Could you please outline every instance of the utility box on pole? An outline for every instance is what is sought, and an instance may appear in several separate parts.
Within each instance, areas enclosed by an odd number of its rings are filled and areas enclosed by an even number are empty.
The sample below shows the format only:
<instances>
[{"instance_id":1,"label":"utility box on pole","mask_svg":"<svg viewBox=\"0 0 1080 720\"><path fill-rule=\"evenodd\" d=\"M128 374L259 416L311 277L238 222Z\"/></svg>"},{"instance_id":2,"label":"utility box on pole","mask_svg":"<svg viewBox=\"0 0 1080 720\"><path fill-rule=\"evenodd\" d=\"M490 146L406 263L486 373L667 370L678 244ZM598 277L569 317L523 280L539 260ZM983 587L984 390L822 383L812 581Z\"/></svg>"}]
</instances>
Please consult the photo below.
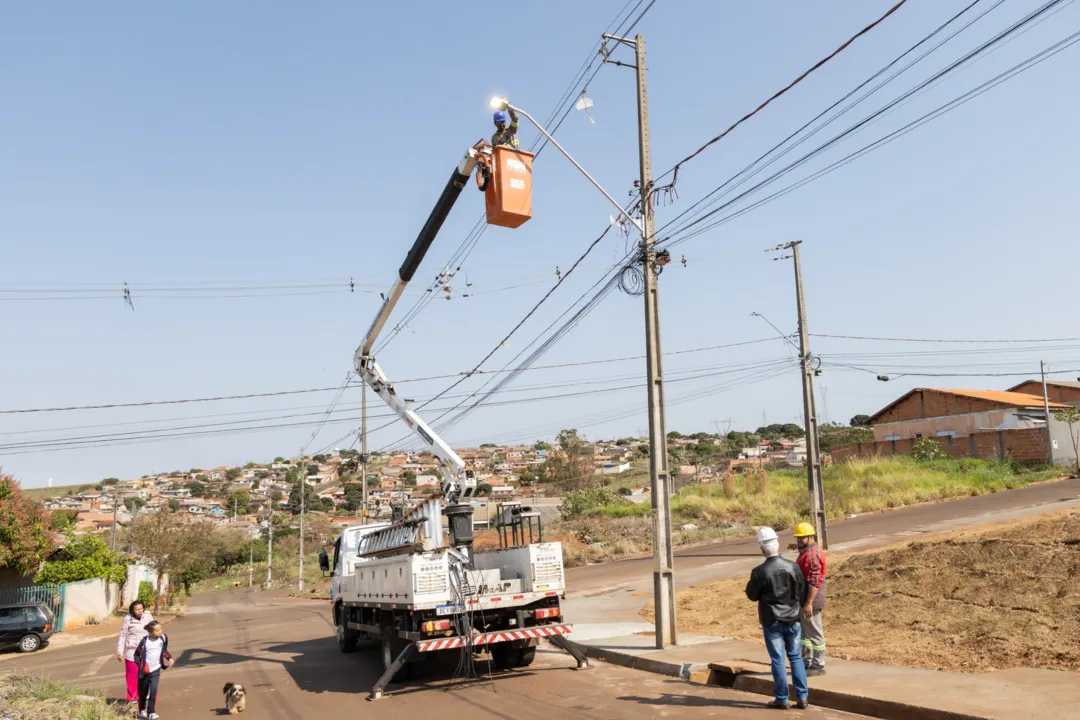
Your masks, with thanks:
<instances>
[{"instance_id":1,"label":"utility box on pole","mask_svg":"<svg viewBox=\"0 0 1080 720\"><path fill-rule=\"evenodd\" d=\"M485 204L487 223L510 228L518 227L530 219L532 212L532 200L531 195L533 154L507 146L496 146L492 153L492 174L485 191Z\"/></svg>"}]
</instances>

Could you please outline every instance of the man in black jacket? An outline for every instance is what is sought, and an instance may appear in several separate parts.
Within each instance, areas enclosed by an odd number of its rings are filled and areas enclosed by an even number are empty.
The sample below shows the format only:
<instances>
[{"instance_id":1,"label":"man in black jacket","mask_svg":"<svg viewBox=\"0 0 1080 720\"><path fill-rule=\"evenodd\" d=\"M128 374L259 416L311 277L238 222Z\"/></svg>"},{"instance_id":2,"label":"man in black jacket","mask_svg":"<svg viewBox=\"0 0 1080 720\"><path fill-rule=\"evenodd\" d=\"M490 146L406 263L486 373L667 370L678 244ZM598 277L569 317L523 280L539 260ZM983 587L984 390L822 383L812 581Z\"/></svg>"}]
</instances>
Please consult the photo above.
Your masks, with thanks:
<instances>
[{"instance_id":1,"label":"man in black jacket","mask_svg":"<svg viewBox=\"0 0 1080 720\"><path fill-rule=\"evenodd\" d=\"M753 569L745 591L748 598L758 603L758 613L771 663L774 685L774 701L768 706L780 709L788 709L789 690L784 660L785 654L791 667L792 681L795 687L797 706L801 709L808 707L808 691L806 671L801 654L801 630L799 618L806 594L806 585L802 573L796 564L780 556L778 536L771 528L763 527L758 531L758 543L767 560Z\"/></svg>"}]
</instances>

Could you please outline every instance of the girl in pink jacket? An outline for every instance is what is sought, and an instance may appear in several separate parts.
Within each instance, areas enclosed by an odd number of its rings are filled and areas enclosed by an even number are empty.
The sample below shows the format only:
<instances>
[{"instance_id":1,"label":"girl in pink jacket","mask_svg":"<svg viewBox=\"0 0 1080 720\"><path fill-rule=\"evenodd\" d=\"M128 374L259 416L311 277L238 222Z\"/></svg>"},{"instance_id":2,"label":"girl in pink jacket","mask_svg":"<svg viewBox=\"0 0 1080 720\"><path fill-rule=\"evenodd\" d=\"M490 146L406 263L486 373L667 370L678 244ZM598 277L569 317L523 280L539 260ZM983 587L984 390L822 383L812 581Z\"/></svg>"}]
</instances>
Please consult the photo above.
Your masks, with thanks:
<instances>
[{"instance_id":1,"label":"girl in pink jacket","mask_svg":"<svg viewBox=\"0 0 1080 720\"><path fill-rule=\"evenodd\" d=\"M143 602L136 600L130 604L128 614L124 617L118 638L117 651L118 659L125 664L126 676L126 701L130 703L138 702L138 666L135 661L134 656L135 651L142 639L147 636L146 625L153 621L151 613L146 610Z\"/></svg>"}]
</instances>

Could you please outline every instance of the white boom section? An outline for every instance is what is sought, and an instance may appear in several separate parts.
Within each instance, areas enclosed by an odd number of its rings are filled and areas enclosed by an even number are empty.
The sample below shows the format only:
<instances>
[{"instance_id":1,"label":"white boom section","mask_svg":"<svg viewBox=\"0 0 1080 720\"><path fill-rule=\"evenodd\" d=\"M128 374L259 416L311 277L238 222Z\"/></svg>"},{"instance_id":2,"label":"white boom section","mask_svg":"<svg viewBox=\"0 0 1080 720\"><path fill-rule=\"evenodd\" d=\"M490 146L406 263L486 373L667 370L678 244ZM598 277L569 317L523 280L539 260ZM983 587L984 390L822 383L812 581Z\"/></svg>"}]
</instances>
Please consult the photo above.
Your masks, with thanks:
<instances>
[{"instance_id":1,"label":"white boom section","mask_svg":"<svg viewBox=\"0 0 1080 720\"><path fill-rule=\"evenodd\" d=\"M453 449L444 441L400 398L372 354L374 344L407 286L412 279L426 253L476 166L479 150L475 147L467 150L457 165L400 268L397 277L364 338L354 355L354 367L364 382L415 432L422 438L433 455L438 459L443 477L442 492L447 504L454 504L463 496L469 496L475 488L475 481L466 477L465 464ZM424 547L429 550L443 545L441 504L436 500L424 504ZM396 527L374 532L368 543L378 551L392 547L410 532Z\"/></svg>"}]
</instances>

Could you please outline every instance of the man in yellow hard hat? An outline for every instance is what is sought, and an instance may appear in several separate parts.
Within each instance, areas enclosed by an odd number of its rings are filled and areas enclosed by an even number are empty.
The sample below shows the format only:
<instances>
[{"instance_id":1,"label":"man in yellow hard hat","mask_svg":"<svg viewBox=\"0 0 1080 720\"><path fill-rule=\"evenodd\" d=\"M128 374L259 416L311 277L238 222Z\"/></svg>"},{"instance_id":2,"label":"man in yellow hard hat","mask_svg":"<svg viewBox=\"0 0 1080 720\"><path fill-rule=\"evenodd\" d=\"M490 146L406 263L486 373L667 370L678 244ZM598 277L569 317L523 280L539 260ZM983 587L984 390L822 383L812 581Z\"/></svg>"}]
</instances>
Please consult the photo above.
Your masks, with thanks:
<instances>
[{"instance_id":1,"label":"man in yellow hard hat","mask_svg":"<svg viewBox=\"0 0 1080 720\"><path fill-rule=\"evenodd\" d=\"M797 525L794 533L799 554L797 563L806 581L807 595L800 613L800 622L802 630L802 653L806 667L807 676L817 676L825 673L825 640L823 630L822 612L825 606L826 596L826 558L816 540L816 530L810 523L802 522Z\"/></svg>"}]
</instances>

